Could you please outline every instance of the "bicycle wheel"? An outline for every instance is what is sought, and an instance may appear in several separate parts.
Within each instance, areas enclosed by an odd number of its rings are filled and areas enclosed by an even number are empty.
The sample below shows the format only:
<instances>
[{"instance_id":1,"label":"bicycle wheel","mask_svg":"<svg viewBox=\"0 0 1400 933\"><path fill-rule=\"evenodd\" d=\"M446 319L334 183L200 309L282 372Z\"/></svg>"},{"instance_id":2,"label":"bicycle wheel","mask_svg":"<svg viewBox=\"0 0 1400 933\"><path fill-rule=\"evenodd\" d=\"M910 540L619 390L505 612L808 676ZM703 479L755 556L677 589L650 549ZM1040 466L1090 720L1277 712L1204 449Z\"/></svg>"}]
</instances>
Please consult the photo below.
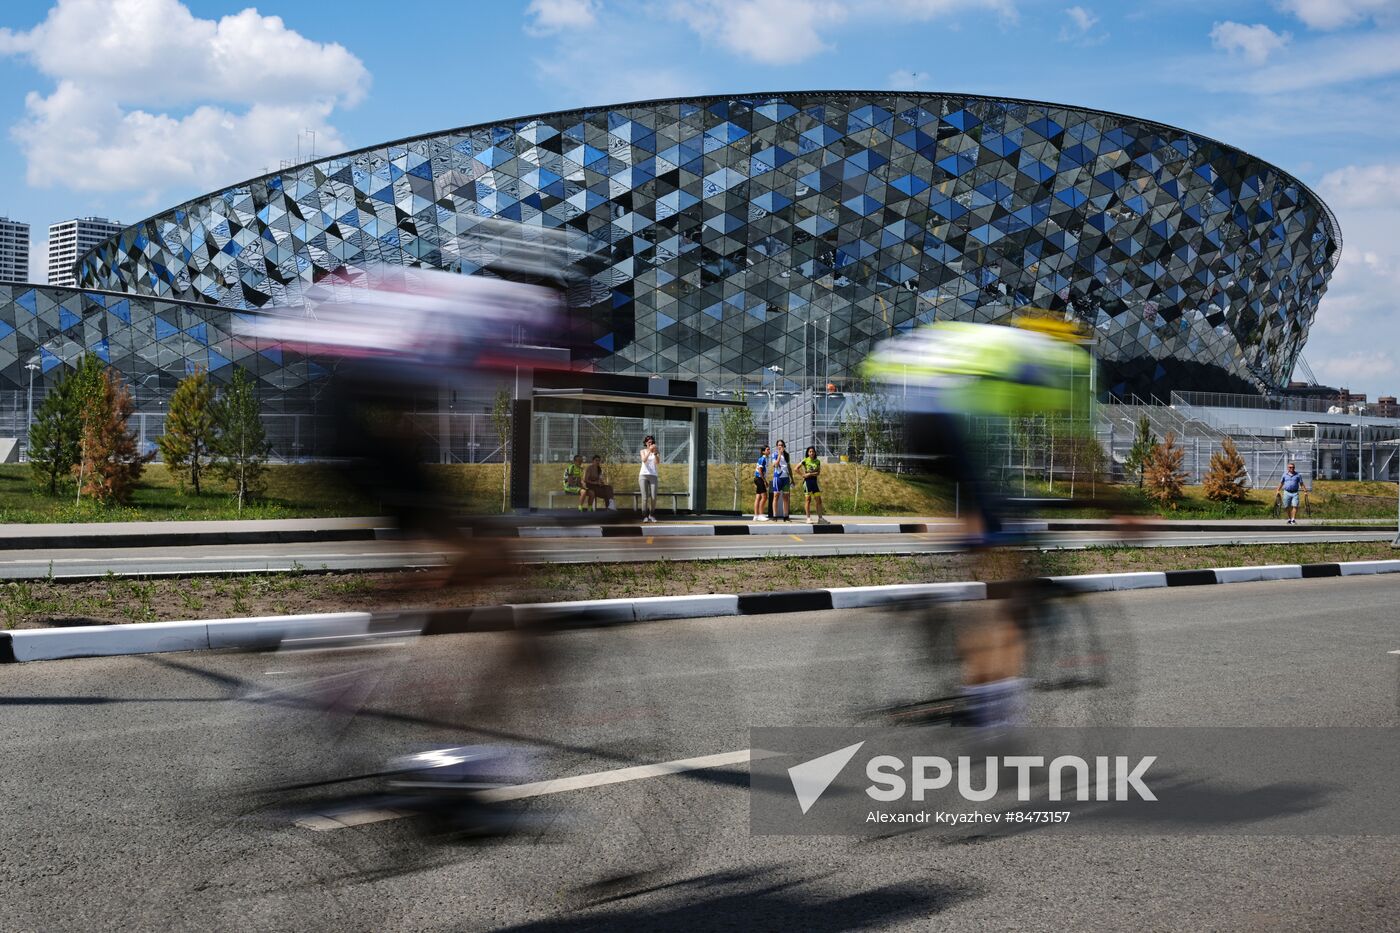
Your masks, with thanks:
<instances>
[{"instance_id":1,"label":"bicycle wheel","mask_svg":"<svg viewBox=\"0 0 1400 933\"><path fill-rule=\"evenodd\" d=\"M815 650L803 664L803 689L790 724L822 726L864 725L875 726L953 724L959 720L961 673L957 650L959 627L972 623L982 607L972 603L955 603L932 597L910 597L870 610L867 619L854 627L847 621L826 623L826 630L812 634Z\"/></svg>"},{"instance_id":2,"label":"bicycle wheel","mask_svg":"<svg viewBox=\"0 0 1400 933\"><path fill-rule=\"evenodd\" d=\"M1017 596L1017 616L1027 639L1026 676L1031 688L1028 716L1031 725L1090 726L1126 725L1132 720L1136 687L1136 664L1135 641L1122 613L1115 611L1111 594L1084 594L1063 583L1038 580Z\"/></svg>"}]
</instances>

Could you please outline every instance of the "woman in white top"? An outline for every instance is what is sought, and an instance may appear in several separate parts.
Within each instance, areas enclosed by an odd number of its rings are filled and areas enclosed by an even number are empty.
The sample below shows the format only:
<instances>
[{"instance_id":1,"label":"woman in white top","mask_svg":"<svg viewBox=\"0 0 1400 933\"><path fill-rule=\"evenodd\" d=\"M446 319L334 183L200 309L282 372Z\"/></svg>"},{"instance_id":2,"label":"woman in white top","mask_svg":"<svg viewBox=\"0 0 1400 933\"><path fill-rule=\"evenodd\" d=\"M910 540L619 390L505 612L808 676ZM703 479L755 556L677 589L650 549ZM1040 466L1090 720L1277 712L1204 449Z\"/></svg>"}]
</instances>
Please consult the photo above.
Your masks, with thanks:
<instances>
[{"instance_id":1,"label":"woman in white top","mask_svg":"<svg viewBox=\"0 0 1400 933\"><path fill-rule=\"evenodd\" d=\"M654 514L658 489L658 468L659 454L654 436L648 435L645 439L640 454L639 482L644 516L642 522L656 523Z\"/></svg>"}]
</instances>

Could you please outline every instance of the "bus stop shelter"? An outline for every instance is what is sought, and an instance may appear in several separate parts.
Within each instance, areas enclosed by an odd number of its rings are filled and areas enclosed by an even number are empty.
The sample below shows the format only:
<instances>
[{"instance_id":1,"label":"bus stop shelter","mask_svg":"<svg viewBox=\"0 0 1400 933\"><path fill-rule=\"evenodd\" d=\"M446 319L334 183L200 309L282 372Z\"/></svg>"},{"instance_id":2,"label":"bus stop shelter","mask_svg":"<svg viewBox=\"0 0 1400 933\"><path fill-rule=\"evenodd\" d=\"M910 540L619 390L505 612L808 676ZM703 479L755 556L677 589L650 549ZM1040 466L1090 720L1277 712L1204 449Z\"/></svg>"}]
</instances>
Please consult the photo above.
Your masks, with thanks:
<instances>
[{"instance_id":1,"label":"bus stop shelter","mask_svg":"<svg viewBox=\"0 0 1400 933\"><path fill-rule=\"evenodd\" d=\"M656 436L661 456L658 507L681 513L703 514L707 508L709 409L745 406L746 402L700 397L696 382L662 378L586 372L536 369L513 402L511 476L511 507L520 511L576 506L577 496L571 503L562 494L562 472L575 454L582 455L586 465L596 453L604 459L606 480L619 495L619 504L636 500L640 445L646 434Z\"/></svg>"}]
</instances>

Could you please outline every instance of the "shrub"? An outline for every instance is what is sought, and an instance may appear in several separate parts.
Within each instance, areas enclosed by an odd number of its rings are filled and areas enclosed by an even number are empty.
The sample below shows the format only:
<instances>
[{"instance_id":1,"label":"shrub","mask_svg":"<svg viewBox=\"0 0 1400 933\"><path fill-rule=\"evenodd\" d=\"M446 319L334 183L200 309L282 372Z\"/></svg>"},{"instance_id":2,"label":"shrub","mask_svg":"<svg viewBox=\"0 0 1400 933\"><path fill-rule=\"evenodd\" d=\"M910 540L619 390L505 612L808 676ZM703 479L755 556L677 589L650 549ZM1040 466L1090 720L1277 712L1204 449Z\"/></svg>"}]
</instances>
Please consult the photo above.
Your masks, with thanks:
<instances>
[{"instance_id":1,"label":"shrub","mask_svg":"<svg viewBox=\"0 0 1400 933\"><path fill-rule=\"evenodd\" d=\"M82 454L77 469L80 496L85 493L100 503L125 503L129 500L149 456L139 454L137 442L128 429L128 421L135 408L130 392L115 371L100 364L92 379L84 377L81 386Z\"/></svg>"},{"instance_id":2,"label":"shrub","mask_svg":"<svg viewBox=\"0 0 1400 933\"><path fill-rule=\"evenodd\" d=\"M59 484L69 479L81 456L82 425L79 380L75 372L61 379L43 399L30 429L28 454L33 482L51 496L59 492Z\"/></svg>"},{"instance_id":3,"label":"shrub","mask_svg":"<svg viewBox=\"0 0 1400 933\"><path fill-rule=\"evenodd\" d=\"M170 399L164 434L156 441L170 472L180 474L182 482L187 475L196 496L201 493L201 476L210 457L214 430L213 390L205 371L201 370L188 376L180 382Z\"/></svg>"},{"instance_id":4,"label":"shrub","mask_svg":"<svg viewBox=\"0 0 1400 933\"><path fill-rule=\"evenodd\" d=\"M1147 416L1142 416L1138 421L1136 434L1132 446L1124 460L1124 471L1130 477L1136 477L1140 489L1144 484L1146 471L1154 451L1160 445L1152 430Z\"/></svg>"},{"instance_id":5,"label":"shrub","mask_svg":"<svg viewBox=\"0 0 1400 933\"><path fill-rule=\"evenodd\" d=\"M1246 465L1230 437L1223 440L1221 451L1211 455L1210 468L1204 481L1205 495L1210 500L1228 503L1242 503L1248 500L1249 490Z\"/></svg>"},{"instance_id":6,"label":"shrub","mask_svg":"<svg viewBox=\"0 0 1400 933\"><path fill-rule=\"evenodd\" d=\"M1160 506L1166 508L1175 508L1175 503L1182 497L1186 474L1181 468L1184 450L1176 445L1174 433L1169 432L1161 443L1153 447L1143 472L1145 493Z\"/></svg>"},{"instance_id":7,"label":"shrub","mask_svg":"<svg viewBox=\"0 0 1400 933\"><path fill-rule=\"evenodd\" d=\"M262 488L269 448L261 421L261 409L252 384L240 369L235 371L229 386L213 406L214 433L211 445L215 470L220 477L234 485L239 515L247 499Z\"/></svg>"}]
</instances>

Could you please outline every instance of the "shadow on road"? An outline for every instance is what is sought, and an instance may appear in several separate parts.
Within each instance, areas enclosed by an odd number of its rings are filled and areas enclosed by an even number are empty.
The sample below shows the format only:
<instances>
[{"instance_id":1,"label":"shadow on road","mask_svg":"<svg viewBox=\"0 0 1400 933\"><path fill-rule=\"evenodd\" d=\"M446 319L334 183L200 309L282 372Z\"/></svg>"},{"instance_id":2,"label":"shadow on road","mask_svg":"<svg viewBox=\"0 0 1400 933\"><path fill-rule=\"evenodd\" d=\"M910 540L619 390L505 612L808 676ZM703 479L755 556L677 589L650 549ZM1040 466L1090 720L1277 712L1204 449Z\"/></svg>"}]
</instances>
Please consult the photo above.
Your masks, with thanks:
<instances>
[{"instance_id":1,"label":"shadow on road","mask_svg":"<svg viewBox=\"0 0 1400 933\"><path fill-rule=\"evenodd\" d=\"M612 907L585 914L580 913L503 928L516 933L547 933L596 929L682 929L686 930L780 928L822 933L860 929L882 929L901 922L927 918L983 893L976 886L943 884L937 882L892 884L861 892L834 896L818 888L818 878L804 878L759 884L759 880L781 873L782 865L759 870L710 873L633 892L625 898L632 903L621 909L615 897ZM634 903L644 897L649 903Z\"/></svg>"}]
</instances>

